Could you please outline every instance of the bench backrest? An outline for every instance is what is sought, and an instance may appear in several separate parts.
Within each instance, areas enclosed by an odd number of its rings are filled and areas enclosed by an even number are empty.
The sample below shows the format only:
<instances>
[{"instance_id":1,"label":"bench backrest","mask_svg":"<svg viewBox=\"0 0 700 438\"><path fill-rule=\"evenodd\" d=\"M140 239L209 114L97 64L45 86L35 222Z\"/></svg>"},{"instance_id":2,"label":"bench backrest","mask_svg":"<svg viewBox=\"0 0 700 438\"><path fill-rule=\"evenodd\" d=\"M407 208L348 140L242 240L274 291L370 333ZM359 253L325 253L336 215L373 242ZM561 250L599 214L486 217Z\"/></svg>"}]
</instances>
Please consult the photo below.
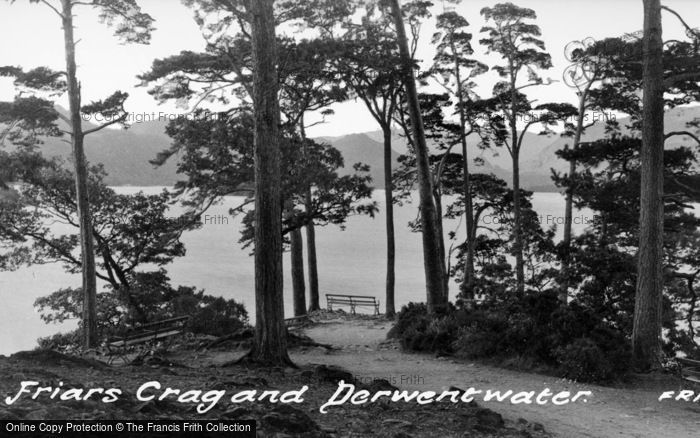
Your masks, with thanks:
<instances>
[{"instance_id":1,"label":"bench backrest","mask_svg":"<svg viewBox=\"0 0 700 438\"><path fill-rule=\"evenodd\" d=\"M301 316L291 317L285 319L285 324L288 328L289 327L302 324L310 320L308 315L303 315Z\"/></svg>"},{"instance_id":2,"label":"bench backrest","mask_svg":"<svg viewBox=\"0 0 700 438\"><path fill-rule=\"evenodd\" d=\"M363 298L375 300L376 298L373 296L355 295L335 294L326 294L326 297L331 297L336 298L334 297L341 298Z\"/></svg>"},{"instance_id":3,"label":"bench backrest","mask_svg":"<svg viewBox=\"0 0 700 438\"><path fill-rule=\"evenodd\" d=\"M135 327L124 335L112 338L107 341L111 344L124 344L133 345L163 338L170 336L176 335L182 332L185 324L190 316L182 316L148 323Z\"/></svg>"}]
</instances>

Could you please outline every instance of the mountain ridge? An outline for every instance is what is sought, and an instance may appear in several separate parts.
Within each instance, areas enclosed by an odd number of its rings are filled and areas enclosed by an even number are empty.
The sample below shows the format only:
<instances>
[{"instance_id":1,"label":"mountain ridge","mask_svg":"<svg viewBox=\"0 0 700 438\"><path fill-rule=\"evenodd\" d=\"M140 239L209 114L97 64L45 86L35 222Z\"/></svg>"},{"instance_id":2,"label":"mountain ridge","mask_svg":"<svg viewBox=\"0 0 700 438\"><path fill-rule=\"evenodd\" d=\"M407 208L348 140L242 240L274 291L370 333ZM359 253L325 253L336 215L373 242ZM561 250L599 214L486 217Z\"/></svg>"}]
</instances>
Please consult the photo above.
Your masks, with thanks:
<instances>
[{"instance_id":1,"label":"mountain ridge","mask_svg":"<svg viewBox=\"0 0 700 438\"><path fill-rule=\"evenodd\" d=\"M173 159L158 167L151 165L150 161L160 152L170 147L171 139L164 133L167 122L155 120L135 123L128 129L103 129L86 137L85 148L88 161L92 163L102 163L107 173L106 182L112 186L171 186L182 177L176 173L177 164ZM521 184L524 189L540 191L558 191L551 181L551 170L566 171L568 164L556 156L556 151L571 143L572 139L556 135L544 136L529 132L524 135L524 145L521 151ZM315 138L336 147L343 155L346 166L339 173L344 175L352 172L353 165L358 162L369 165L375 188L384 188L383 156L383 135L380 130L336 136L330 136ZM492 173L510 183L512 179L512 160L503 146L484 150L478 147L479 139L475 134L467 138L472 171L476 173ZM685 123L695 118L700 119L700 106L675 108L666 114L667 132L685 130ZM59 138L46 138L40 148L47 156L56 156L71 159L71 146ZM392 136L392 155L393 167L398 166L398 157L408 150L407 140L395 131ZM598 123L587 130L582 139L588 141L604 137L605 123ZM674 137L668 141L668 148L688 143L688 138ZM85 129L95 128L89 121L83 124ZM617 120L626 133L624 126L628 119ZM474 158L484 162L480 165L474 162Z\"/></svg>"}]
</instances>

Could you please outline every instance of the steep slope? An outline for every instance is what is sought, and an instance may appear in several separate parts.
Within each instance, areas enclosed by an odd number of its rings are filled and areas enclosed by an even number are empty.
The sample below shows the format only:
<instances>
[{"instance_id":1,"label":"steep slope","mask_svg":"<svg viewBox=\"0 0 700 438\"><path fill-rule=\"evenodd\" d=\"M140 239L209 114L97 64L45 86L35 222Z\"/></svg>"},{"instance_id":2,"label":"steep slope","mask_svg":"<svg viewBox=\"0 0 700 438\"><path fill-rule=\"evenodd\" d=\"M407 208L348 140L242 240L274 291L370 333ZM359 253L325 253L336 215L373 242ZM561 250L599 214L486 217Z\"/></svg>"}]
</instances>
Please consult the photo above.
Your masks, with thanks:
<instances>
[{"instance_id":1,"label":"steep slope","mask_svg":"<svg viewBox=\"0 0 700 438\"><path fill-rule=\"evenodd\" d=\"M552 168L558 171L564 171L568 169L568 163L560 159L556 156L555 152L564 148L566 144L570 145L574 142L572 138L559 138L541 151L541 155L525 163L524 166L528 169L548 169ZM700 117L700 106L688 107L675 108L669 111L665 115L665 132L682 131L690 130L685 126L687 122ZM582 138L582 141L587 142L605 138L605 123L599 122L588 129ZM675 136L666 141L666 148L669 149L683 145L695 147L695 142L685 137ZM620 118L618 121L623 134L629 134L629 130L625 127L629 124L629 118Z\"/></svg>"},{"instance_id":2,"label":"steep slope","mask_svg":"<svg viewBox=\"0 0 700 438\"><path fill-rule=\"evenodd\" d=\"M384 188L384 174L383 167L384 159L383 144L376 141L365 134L349 134L349 135L337 137L325 137L316 139L327 143L339 150L342 154L344 158L345 170L340 174L348 174L352 172L354 164L359 162L369 165L374 187L379 188ZM392 167L395 168L398 164L397 158L400 154L392 148Z\"/></svg>"}]
</instances>

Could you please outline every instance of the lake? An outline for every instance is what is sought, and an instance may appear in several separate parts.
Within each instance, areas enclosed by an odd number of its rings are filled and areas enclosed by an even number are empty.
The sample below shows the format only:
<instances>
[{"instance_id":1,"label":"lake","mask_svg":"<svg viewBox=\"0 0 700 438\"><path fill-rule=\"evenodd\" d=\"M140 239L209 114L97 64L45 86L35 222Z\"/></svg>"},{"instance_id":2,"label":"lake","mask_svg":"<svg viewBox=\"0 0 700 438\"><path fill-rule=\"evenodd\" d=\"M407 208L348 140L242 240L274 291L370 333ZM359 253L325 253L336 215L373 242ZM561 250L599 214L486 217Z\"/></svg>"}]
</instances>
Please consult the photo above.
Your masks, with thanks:
<instances>
[{"instance_id":1,"label":"lake","mask_svg":"<svg viewBox=\"0 0 700 438\"><path fill-rule=\"evenodd\" d=\"M253 260L248 249L242 249L238 242L240 221L227 216L228 210L239 203L241 198L229 197L209 211L210 221L198 230L187 233L182 237L188 253L167 267L173 285L188 285L203 289L209 294L235 299L245 304L249 314L254 315L254 283ZM373 194L381 209L374 219L363 216L350 217L344 232L337 226L317 227L317 246L321 305L325 306L324 293L338 293L376 296L384 304L385 262L383 192L378 190ZM42 322L33 306L35 299L62 288L80 286L80 276L66 274L59 264L33 266L16 272L0 272L0 355L36 347L36 338L75 328L76 324L73 320L60 325L48 325ZM425 301L425 292L421 240L420 234L411 232L406 225L417 216L417 196L414 203L395 208L396 246L396 308L411 301ZM564 199L559 193L534 193L533 204L546 229L552 222L562 222ZM285 271L285 315L292 315L291 282L289 271L289 253L284 257ZM575 215L574 231L581 231L592 216L592 212L578 211ZM119 193L158 192L163 188L117 187ZM445 233L458 228L458 235L464 236L463 225L450 221L445 223ZM451 300L457 290L457 285L453 282L450 289ZM558 226L558 238L562 233L562 226Z\"/></svg>"}]
</instances>

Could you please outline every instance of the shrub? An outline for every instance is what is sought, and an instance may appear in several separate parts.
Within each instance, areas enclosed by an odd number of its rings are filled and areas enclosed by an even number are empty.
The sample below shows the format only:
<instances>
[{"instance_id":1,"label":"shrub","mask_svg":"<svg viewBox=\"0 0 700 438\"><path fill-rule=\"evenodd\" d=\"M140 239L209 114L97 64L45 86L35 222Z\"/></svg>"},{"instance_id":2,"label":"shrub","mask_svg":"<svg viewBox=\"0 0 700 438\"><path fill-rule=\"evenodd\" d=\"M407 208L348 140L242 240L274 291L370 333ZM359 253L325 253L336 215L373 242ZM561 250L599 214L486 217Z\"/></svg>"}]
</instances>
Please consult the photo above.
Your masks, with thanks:
<instances>
[{"instance_id":1,"label":"shrub","mask_svg":"<svg viewBox=\"0 0 700 438\"><path fill-rule=\"evenodd\" d=\"M82 336L81 338L82 333L80 329L77 329L72 331L64 333L57 333L51 336L39 338L37 341L39 349L49 349L54 350L76 348L81 344Z\"/></svg>"},{"instance_id":2,"label":"shrub","mask_svg":"<svg viewBox=\"0 0 700 438\"><path fill-rule=\"evenodd\" d=\"M452 352L471 359L496 359L505 363L528 364L532 367L545 368L569 378L587 382L608 381L623 377L628 371L630 364L630 350L627 337L611 323L603 319L591 308L576 302L563 305L557 300L556 291L538 293L529 293L521 297L510 296L480 304L473 309L461 309L451 308L448 314L430 317L424 304L412 303L402 309L389 335L400 339L403 348L410 351Z\"/></svg>"},{"instance_id":3,"label":"shrub","mask_svg":"<svg viewBox=\"0 0 700 438\"><path fill-rule=\"evenodd\" d=\"M572 342L555 350L555 356L559 364L559 368L565 377L584 382L601 382L614 380L625 374L629 366L629 354L617 353L608 350L599 342L587 337L576 339Z\"/></svg>"},{"instance_id":4,"label":"shrub","mask_svg":"<svg viewBox=\"0 0 700 438\"><path fill-rule=\"evenodd\" d=\"M188 327L191 332L197 334L203 334L217 336L221 336L234 333L247 325L248 321L247 313L243 305L232 299L227 300L220 297L215 298L204 295L202 301L203 305L197 308L191 315Z\"/></svg>"},{"instance_id":5,"label":"shrub","mask_svg":"<svg viewBox=\"0 0 700 438\"><path fill-rule=\"evenodd\" d=\"M410 303L401 309L398 315L397 321L388 334L388 338L398 338L404 350L422 352L437 352L446 353L452 351L452 345L455 340L460 324L458 320L458 315L453 308L445 315L433 318L428 315L427 308L424 303Z\"/></svg>"},{"instance_id":6,"label":"shrub","mask_svg":"<svg viewBox=\"0 0 700 438\"><path fill-rule=\"evenodd\" d=\"M415 303L411 302L401 308L397 316L396 322L387 335L388 338L394 338L401 339L404 334L410 329L418 327L423 327L419 330L424 330L427 326L428 318L427 307L425 303Z\"/></svg>"},{"instance_id":7,"label":"shrub","mask_svg":"<svg viewBox=\"0 0 700 438\"><path fill-rule=\"evenodd\" d=\"M231 299L227 299L207 295L190 287L171 288L164 276L142 275L138 280L150 280L134 285L133 294L128 297L122 292L110 289L98 294L97 318L99 339L104 339L123 334L142 323L182 316L190 316L186 329L192 333L218 336L233 333L248 325L248 315L243 305ZM82 290L78 288L60 290L48 296L38 299L35 304L45 322L60 322L70 319L80 319L82 308ZM77 331L39 339L39 345L46 348L63 349L77 348L81 344L80 331Z\"/></svg>"},{"instance_id":8,"label":"shrub","mask_svg":"<svg viewBox=\"0 0 700 438\"><path fill-rule=\"evenodd\" d=\"M480 310L476 310L471 313L471 322L461 327L454 345L454 350L463 356L471 359L488 358L508 355L507 351L511 348L506 344L511 340L503 337L508 328L508 322L506 316L490 312Z\"/></svg>"}]
</instances>

